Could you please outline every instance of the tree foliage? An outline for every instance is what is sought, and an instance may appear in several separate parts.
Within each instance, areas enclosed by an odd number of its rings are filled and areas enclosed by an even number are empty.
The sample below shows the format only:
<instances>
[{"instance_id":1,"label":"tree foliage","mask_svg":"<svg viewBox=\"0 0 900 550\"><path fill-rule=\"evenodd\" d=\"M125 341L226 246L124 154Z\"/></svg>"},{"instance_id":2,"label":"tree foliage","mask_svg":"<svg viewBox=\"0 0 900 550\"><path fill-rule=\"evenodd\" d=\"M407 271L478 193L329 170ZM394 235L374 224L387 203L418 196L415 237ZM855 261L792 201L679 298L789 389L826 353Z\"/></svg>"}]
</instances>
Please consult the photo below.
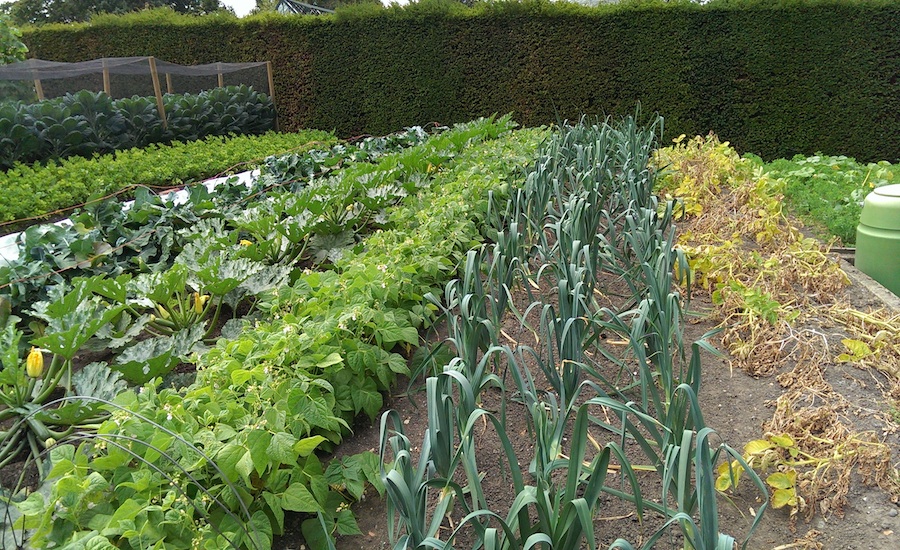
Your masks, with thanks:
<instances>
[{"instance_id":1,"label":"tree foliage","mask_svg":"<svg viewBox=\"0 0 900 550\"><path fill-rule=\"evenodd\" d=\"M318 6L324 8L333 10L339 7L351 5L364 4L381 4L381 0L312 0L307 2Z\"/></svg>"},{"instance_id":2,"label":"tree foliage","mask_svg":"<svg viewBox=\"0 0 900 550\"><path fill-rule=\"evenodd\" d=\"M720 133L740 151L753 151L765 158L788 158L801 153L843 154L865 161L897 158L900 151L900 26L900 4L895 0L824 0L774 8L716 7L680 4L650 7L629 2L593 8L548 0L478 3L474 9L449 0L426 0L391 10L352 6L331 17L254 17L246 19L182 16L137 22L140 17L107 16L91 25L23 29L23 39L36 56L70 62L107 56L155 55L159 59L187 65L216 62L271 61L280 128L330 128L341 136L386 134L398 128L435 121L445 124L495 113L515 112L517 121L529 127L587 115L627 115L639 101L644 111L666 113L666 135Z\"/></svg>"},{"instance_id":3,"label":"tree foliage","mask_svg":"<svg viewBox=\"0 0 900 550\"><path fill-rule=\"evenodd\" d=\"M225 9L220 0L22 0L18 0L8 9L13 21L20 24L70 23L88 21L94 14L107 13L119 14L161 7L169 7L180 13L202 15Z\"/></svg>"},{"instance_id":4,"label":"tree foliage","mask_svg":"<svg viewBox=\"0 0 900 550\"><path fill-rule=\"evenodd\" d=\"M24 43L20 40L21 32L16 28L11 26L5 17L0 14L0 65L3 65L24 60L28 50Z\"/></svg>"},{"instance_id":5,"label":"tree foliage","mask_svg":"<svg viewBox=\"0 0 900 550\"><path fill-rule=\"evenodd\" d=\"M16 28L10 25L7 16L0 14L0 66L25 60L28 49L21 40L21 32ZM27 83L15 81L0 81L0 100L31 100L35 94L33 90Z\"/></svg>"}]
</instances>

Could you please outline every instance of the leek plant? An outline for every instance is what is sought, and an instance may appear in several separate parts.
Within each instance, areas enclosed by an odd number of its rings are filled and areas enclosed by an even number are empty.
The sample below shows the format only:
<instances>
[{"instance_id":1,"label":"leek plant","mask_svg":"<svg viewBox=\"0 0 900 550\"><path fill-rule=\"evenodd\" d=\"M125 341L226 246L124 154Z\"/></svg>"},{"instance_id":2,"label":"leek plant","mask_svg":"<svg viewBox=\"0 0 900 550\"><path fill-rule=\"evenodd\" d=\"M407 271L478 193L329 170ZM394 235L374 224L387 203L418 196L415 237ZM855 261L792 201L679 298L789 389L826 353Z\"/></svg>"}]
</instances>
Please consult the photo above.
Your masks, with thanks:
<instances>
[{"instance_id":1,"label":"leek plant","mask_svg":"<svg viewBox=\"0 0 900 550\"><path fill-rule=\"evenodd\" d=\"M734 538L719 532L715 465L726 462L751 472L741 454L722 443L714 444L699 405L702 350L716 351L703 339L690 345L690 358L681 332L685 298L676 288L679 283L689 287L689 267L682 252L674 248L675 201L661 205L653 193L654 174L648 163L662 125L661 117L644 127L633 116L615 124L585 121L561 127L544 146L520 188L512 192L505 208L492 203L488 218L495 242L486 277L482 276L483 251L469 252L461 278L446 286L444 299L456 356L438 376L427 380L428 428L416 463L396 412L382 416L382 460L394 459L381 470L389 494L390 532L396 548L450 548L462 529L473 527L477 538L474 547L490 550L598 548L593 522L603 493L631 502L642 522L648 509L663 515L665 521L640 547L649 550L670 530L679 528L686 548L723 550L734 546ZM495 371L504 362L515 383L516 399L528 412L535 450L524 473L500 418L480 408L479 394L489 383L507 393ZM473 429L489 420L493 424L516 497L502 515L485 497L476 457L479 445ZM504 312L512 312L522 323L532 309L540 307L539 348L499 346L498 334ZM555 290L556 305L535 301L521 314L509 305L513 286L526 276L533 256L541 263L534 278L548 280ZM663 485L659 501L646 497L633 466L621 450L628 441L635 443ZM624 280L630 295L619 310L598 307L603 272ZM625 388L603 377L590 350L598 352L624 372L634 372L634 384ZM604 347L601 335L610 331L629 343L624 357ZM588 431L591 426L610 434L612 440L601 446ZM535 364L550 388L543 390L525 363ZM612 458L621 471L619 481L606 480ZM449 531L443 516L463 518ZM763 496L767 490L758 476L750 475ZM634 548L620 538L610 548ZM762 506L751 528L751 535L766 508ZM634 400L628 396L634 388L640 395Z\"/></svg>"},{"instance_id":2,"label":"leek plant","mask_svg":"<svg viewBox=\"0 0 900 550\"><path fill-rule=\"evenodd\" d=\"M648 206L652 203L655 175L650 166L650 159L657 145L657 137L664 133L664 119L656 114L648 125L639 123L640 113L639 109L635 115L624 118L616 128L616 137L614 144L615 165L617 169L616 176L620 190L624 190L628 205Z\"/></svg>"},{"instance_id":3,"label":"leek plant","mask_svg":"<svg viewBox=\"0 0 900 550\"><path fill-rule=\"evenodd\" d=\"M492 299L486 288L486 284L482 273L483 254L480 250L467 252L462 277L453 280L445 286L445 300L450 311L458 310L459 314L449 316L451 339L459 356L469 369L475 368L480 353L486 352L489 347L497 343L495 325L492 320L497 315L491 315Z\"/></svg>"},{"instance_id":4,"label":"leek plant","mask_svg":"<svg viewBox=\"0 0 900 550\"><path fill-rule=\"evenodd\" d=\"M524 278L527 267L523 238L519 222L510 222L508 230L497 231L496 240L491 257L487 277L487 283L489 287L489 295L492 299L492 306L490 312L491 320L494 326L500 326L503 316L512 306L511 292L518 282ZM520 315L513 308L512 313L521 319Z\"/></svg>"},{"instance_id":5,"label":"leek plant","mask_svg":"<svg viewBox=\"0 0 900 550\"><path fill-rule=\"evenodd\" d=\"M550 442L555 438L546 427L548 404L531 398L529 409L537 436L530 477L523 475L518 459L501 420L483 409L476 409L466 417L454 413L451 378L460 381L458 372L446 372L443 382L436 377L428 379L429 422L418 460L414 460L410 441L403 432L401 420L395 411L386 412L381 421L381 452L383 459L394 458L389 467L383 465L382 476L388 494L389 532L395 550L422 548L451 548L454 540L465 526L473 527L477 535L476 547L495 550L512 550L533 548L539 545L560 550L576 550L583 547L596 548L593 520L606 487L605 482L611 457L615 455L632 484L634 494L641 494L635 475L619 445L611 442L590 458L588 451L590 417L587 407L578 408L567 456ZM477 464L476 430L482 430L482 422L491 421L503 452L502 461L516 495L505 517L492 511L481 489L481 476ZM445 526L445 517L455 513L463 517L456 527L448 531ZM466 385L462 382L456 387L460 393L467 391Z\"/></svg>"},{"instance_id":6,"label":"leek plant","mask_svg":"<svg viewBox=\"0 0 900 550\"><path fill-rule=\"evenodd\" d=\"M508 234L503 232L498 235L499 241L495 246L487 276L482 273L484 255L482 250L468 251L461 277L450 281L445 287L443 303L430 293L426 297L442 309L448 321L450 335L447 340L452 344L456 354L445 367L445 371L451 370L463 373L467 384L471 385L473 392L473 401L463 399L461 405L466 414L471 413L480 401L480 394L485 388L493 386L502 390L504 385L502 379L497 373L502 363L503 356L511 357L512 352L508 347L500 345L498 337L500 323L511 302L511 289L518 277L519 269L520 241L515 227Z\"/></svg>"},{"instance_id":7,"label":"leek plant","mask_svg":"<svg viewBox=\"0 0 900 550\"><path fill-rule=\"evenodd\" d=\"M452 387L433 378L429 386L428 405L440 411L429 415L429 427L423 439L418 460L413 459L411 442L404 433L402 421L396 411L388 411L382 416L380 431L380 452L383 461L381 475L388 496L389 536L395 550L444 547L440 534L445 517L454 512L457 502L466 516L477 510L486 509L475 457L475 428L483 417L490 420L498 433L503 433L502 423L484 409L475 409L461 425L457 421L461 418L445 407L452 403L452 398L446 391ZM455 480L456 469L464 469L466 485L462 485ZM393 457L390 466L385 465L388 456ZM480 522L469 520L477 528L481 527ZM507 455L512 453L511 445L506 447ZM470 496L473 506L466 501L466 494ZM445 470L450 475L441 475L440 470ZM456 447L454 441L460 441Z\"/></svg>"},{"instance_id":8,"label":"leek plant","mask_svg":"<svg viewBox=\"0 0 900 550\"><path fill-rule=\"evenodd\" d=\"M559 220L548 224L547 229L556 237L554 245L547 255L551 262L556 263L558 271L567 271L573 262L580 262L585 269L582 278L587 285L585 289L587 295L591 295L595 286L597 273L601 268L600 247L598 230L602 218L603 208L581 196L573 196L566 203L566 211Z\"/></svg>"},{"instance_id":9,"label":"leek plant","mask_svg":"<svg viewBox=\"0 0 900 550\"><path fill-rule=\"evenodd\" d=\"M610 486L604 488L605 492L636 504L639 514L642 507L654 510L668 519L641 549L653 549L653 544L670 526L677 525L685 541L685 548L695 550L733 550L736 539L719 531L716 481L716 464L726 461L736 462L745 469L747 464L740 452L723 443L715 445L709 440L715 432L706 426L698 430L685 430L679 434L673 433L651 416L641 411L632 404L606 398L596 398L587 402L585 406L600 405L619 414L621 428L611 429L623 438L635 441L649 459L660 461L655 465L663 487L659 502L645 498L633 488L631 494ZM746 548L768 505L766 501L757 512L741 548ZM751 478L762 500L766 500L767 490L759 476L754 474ZM617 541L618 547L624 550L633 548L630 544ZM684 391L693 397L689 387L685 386ZM602 424L596 417L591 421ZM649 432L651 436L642 435Z\"/></svg>"},{"instance_id":10,"label":"leek plant","mask_svg":"<svg viewBox=\"0 0 900 550\"><path fill-rule=\"evenodd\" d=\"M464 452L472 452L473 440L465 434L463 428L471 415L476 413L479 409L475 402L476 394L472 386L461 372L449 369L437 376L428 378L426 382L426 398L428 405L428 427L426 435L431 453L431 468L437 476L450 479L460 464L461 456ZM476 486L472 495L480 494ZM476 473L478 468L471 468Z\"/></svg>"},{"instance_id":11,"label":"leek plant","mask_svg":"<svg viewBox=\"0 0 900 550\"><path fill-rule=\"evenodd\" d=\"M541 327L547 349L546 360L538 362L544 374L567 408L573 403L576 388L580 382L585 364L584 348L589 319L592 315L592 296L591 273L594 267L590 263L590 251L588 246L582 246L578 240L572 243L571 259L562 256L552 267L555 277L558 305L557 309L549 304L544 306L541 317Z\"/></svg>"},{"instance_id":12,"label":"leek plant","mask_svg":"<svg viewBox=\"0 0 900 550\"><path fill-rule=\"evenodd\" d=\"M525 483L514 454L507 454L504 458L513 471L511 478L517 495L505 517L485 509L470 513L452 535L450 540L467 523L477 520L484 522L483 533L480 543L485 550L524 550L541 547L557 550L578 550L585 547L594 550L597 546L594 530L594 521L605 485L611 457L615 455L628 475L634 480L633 472L620 447L614 443L609 443L588 460L588 408L580 407L574 423L569 456L539 460L538 466L532 473L531 483ZM542 414L540 404L535 404L533 418L539 425ZM535 449L542 449L542 440L538 438ZM501 437L505 449L508 441L504 433Z\"/></svg>"},{"instance_id":13,"label":"leek plant","mask_svg":"<svg viewBox=\"0 0 900 550\"><path fill-rule=\"evenodd\" d=\"M557 308L550 304L543 305L540 320L540 332L543 342L543 350L538 350L525 346L520 347L520 353L528 353L553 390L537 396L536 386L525 368L520 375L513 371L518 391L532 415L536 437L545 443L539 446L540 452L546 453L545 460L554 460L561 456L563 441L572 416L577 409L576 402L582 388L583 371L596 372L587 364L588 358L585 354L585 341L594 307L592 300L595 266L592 262L591 248L575 239L570 248L557 247L552 264L542 266L537 275L539 279L546 273L556 284ZM541 457L537 455L530 468L532 473L540 468Z\"/></svg>"},{"instance_id":14,"label":"leek plant","mask_svg":"<svg viewBox=\"0 0 900 550\"><path fill-rule=\"evenodd\" d=\"M447 340L454 347L456 355L445 368L462 372L475 389L476 397L485 388L492 385L502 387L502 381L491 369L492 356L498 348L497 331L491 319L491 310L495 307L490 296L486 291L484 278L481 271L482 261L482 251L469 251L461 277L451 281L445 286L443 303L432 294L427 294L426 298L441 308L448 321L450 335Z\"/></svg>"}]
</instances>

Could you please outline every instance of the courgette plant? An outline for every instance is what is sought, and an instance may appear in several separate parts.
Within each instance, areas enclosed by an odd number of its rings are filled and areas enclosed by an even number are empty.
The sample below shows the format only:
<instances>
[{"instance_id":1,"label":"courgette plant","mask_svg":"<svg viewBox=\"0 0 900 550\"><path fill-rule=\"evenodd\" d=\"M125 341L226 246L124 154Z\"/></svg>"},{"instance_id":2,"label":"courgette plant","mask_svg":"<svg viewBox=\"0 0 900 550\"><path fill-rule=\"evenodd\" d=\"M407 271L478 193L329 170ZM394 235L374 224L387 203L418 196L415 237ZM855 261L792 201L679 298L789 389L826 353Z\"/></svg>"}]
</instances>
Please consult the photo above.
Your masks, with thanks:
<instances>
[{"instance_id":1,"label":"courgette plant","mask_svg":"<svg viewBox=\"0 0 900 550\"><path fill-rule=\"evenodd\" d=\"M72 363L76 354L95 333L122 312L123 306L110 306L102 302L94 293L97 289L95 279L76 280L73 290L49 304L41 304L38 315L47 322L42 336L35 338L26 360L22 360L22 332L17 326L20 319L14 316L5 316L5 326L0 327L0 350L3 369L0 373L0 399L4 407L0 410L0 421L11 423L10 427L0 432L0 468L19 458L24 451L39 464L44 449L56 441L69 435L79 426L92 425L101 421L105 414L97 404L78 401L62 402L52 408L48 406L55 398L74 395L72 380ZM50 355L49 365L45 364L45 355Z\"/></svg>"}]
</instances>

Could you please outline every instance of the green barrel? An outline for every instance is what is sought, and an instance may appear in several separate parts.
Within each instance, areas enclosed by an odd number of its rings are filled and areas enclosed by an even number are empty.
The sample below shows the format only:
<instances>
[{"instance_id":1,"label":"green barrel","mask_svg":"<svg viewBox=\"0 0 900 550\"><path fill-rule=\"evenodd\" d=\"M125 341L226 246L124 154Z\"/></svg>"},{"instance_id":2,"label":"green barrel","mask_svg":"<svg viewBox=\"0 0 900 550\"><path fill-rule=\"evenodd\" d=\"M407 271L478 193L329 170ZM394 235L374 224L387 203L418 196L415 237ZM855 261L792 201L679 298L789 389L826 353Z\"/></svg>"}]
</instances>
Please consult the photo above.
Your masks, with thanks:
<instances>
[{"instance_id":1,"label":"green barrel","mask_svg":"<svg viewBox=\"0 0 900 550\"><path fill-rule=\"evenodd\" d=\"M857 231L857 246L855 256L855 266L880 283L896 295L900 296L900 184L896 184L877 188L865 198Z\"/></svg>"}]
</instances>

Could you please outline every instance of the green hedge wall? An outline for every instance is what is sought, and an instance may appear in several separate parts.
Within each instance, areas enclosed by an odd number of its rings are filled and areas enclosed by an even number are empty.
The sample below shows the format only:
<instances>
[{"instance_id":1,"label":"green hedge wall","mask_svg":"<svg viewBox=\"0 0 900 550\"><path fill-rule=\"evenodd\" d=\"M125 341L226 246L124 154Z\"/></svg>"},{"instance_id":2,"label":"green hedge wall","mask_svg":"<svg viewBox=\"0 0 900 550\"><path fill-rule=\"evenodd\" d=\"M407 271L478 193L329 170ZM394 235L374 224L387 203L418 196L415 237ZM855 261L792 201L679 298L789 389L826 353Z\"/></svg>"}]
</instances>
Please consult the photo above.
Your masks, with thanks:
<instances>
[{"instance_id":1,"label":"green hedge wall","mask_svg":"<svg viewBox=\"0 0 900 550\"><path fill-rule=\"evenodd\" d=\"M853 155L861 160L898 160L900 151L900 3L895 1L768 2L719 0L719 5L623 5L592 8L540 1L486 4L470 9L446 0L428 0L403 8L360 7L325 17L267 15L240 20L220 17L190 18L161 13L101 18L90 24L26 29L23 39L38 58L73 61L108 56L151 55L182 64L271 60L275 69L276 97L282 128L317 127L336 131L339 135L382 134L415 124L457 122L492 113L513 112L522 125L537 125L586 114L626 114L640 102L644 111L658 111L666 117L668 137L714 131L740 149L771 158L818 152Z\"/></svg>"}]
</instances>

